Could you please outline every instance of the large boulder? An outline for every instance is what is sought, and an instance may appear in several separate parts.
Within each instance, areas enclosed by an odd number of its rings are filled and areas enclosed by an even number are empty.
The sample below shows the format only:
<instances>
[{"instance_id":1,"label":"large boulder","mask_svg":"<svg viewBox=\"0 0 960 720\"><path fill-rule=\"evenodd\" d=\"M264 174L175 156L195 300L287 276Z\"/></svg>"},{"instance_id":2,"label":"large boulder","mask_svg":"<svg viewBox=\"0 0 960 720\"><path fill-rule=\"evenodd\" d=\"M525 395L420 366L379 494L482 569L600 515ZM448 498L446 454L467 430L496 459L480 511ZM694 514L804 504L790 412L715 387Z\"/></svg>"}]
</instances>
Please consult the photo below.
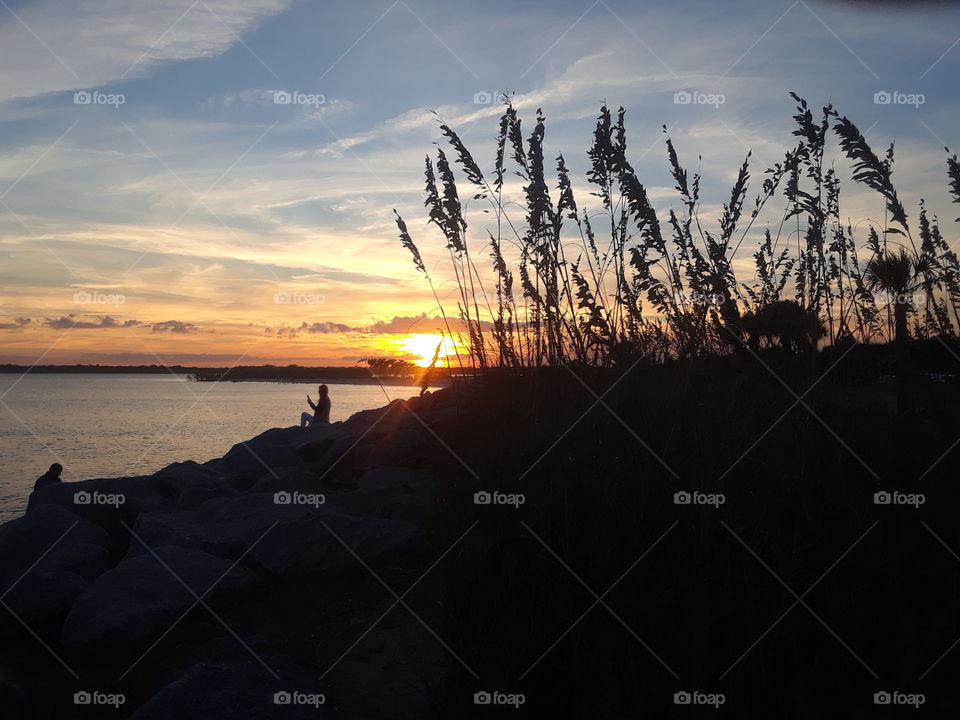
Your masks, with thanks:
<instances>
[{"instance_id":1,"label":"large boulder","mask_svg":"<svg viewBox=\"0 0 960 720\"><path fill-rule=\"evenodd\" d=\"M440 484L432 474L417 469L393 466L372 469L360 475L355 482L355 490L329 492L326 496L327 505L338 512L349 515L395 520L418 525L423 524L438 508Z\"/></svg>"},{"instance_id":2,"label":"large boulder","mask_svg":"<svg viewBox=\"0 0 960 720\"><path fill-rule=\"evenodd\" d=\"M155 477L162 481L163 486L171 489L177 507L193 507L213 497L229 496L237 493L228 480L212 463L200 464L193 461L172 463L156 473ZM145 511L167 509L160 506L141 508Z\"/></svg>"},{"instance_id":3,"label":"large boulder","mask_svg":"<svg viewBox=\"0 0 960 720\"><path fill-rule=\"evenodd\" d=\"M208 598L251 584L255 579L249 572L232 564L229 560L186 548L173 546L160 546L150 552L126 558L115 568L103 574L74 603L64 624L62 638L65 645L75 648L122 649L164 632L196 602L196 596Z\"/></svg>"},{"instance_id":4,"label":"large boulder","mask_svg":"<svg viewBox=\"0 0 960 720\"><path fill-rule=\"evenodd\" d=\"M348 568L359 568L364 563L368 564L387 554L410 548L423 533L421 529L413 525L396 521L354 517L333 512L310 515L298 521L278 525L263 537L249 553L249 560L264 570L278 577L287 578L333 573Z\"/></svg>"},{"instance_id":5,"label":"large boulder","mask_svg":"<svg viewBox=\"0 0 960 720\"><path fill-rule=\"evenodd\" d=\"M3 606L0 606L0 637L7 638L22 635L35 635L49 638L57 633L71 607L88 585L80 575L67 571L48 572L34 569L11 583L4 583Z\"/></svg>"},{"instance_id":6,"label":"large boulder","mask_svg":"<svg viewBox=\"0 0 960 720\"><path fill-rule=\"evenodd\" d=\"M275 524L285 524L307 517L315 511L314 505L280 503L274 493L251 493L234 497L212 498L192 509L175 512L142 514L133 529L134 538L130 542L129 555L139 555L147 551L144 546L152 548L164 545L173 545L195 549L229 558L238 558Z\"/></svg>"},{"instance_id":7,"label":"large boulder","mask_svg":"<svg viewBox=\"0 0 960 720\"><path fill-rule=\"evenodd\" d=\"M0 596L7 608L0 607L0 637L34 633L44 636L57 633L73 602L85 590L87 584L111 566L110 537L104 530L80 518L59 505L45 505L30 513L0 526Z\"/></svg>"},{"instance_id":8,"label":"large boulder","mask_svg":"<svg viewBox=\"0 0 960 720\"><path fill-rule=\"evenodd\" d=\"M52 504L39 506L33 511L0 526L0 579L12 576L10 582L29 568L46 572L71 571L91 580L110 566L111 537L102 528L83 519L64 507ZM0 582L0 595L9 584Z\"/></svg>"},{"instance_id":9,"label":"large boulder","mask_svg":"<svg viewBox=\"0 0 960 720\"><path fill-rule=\"evenodd\" d=\"M273 720L277 718L288 718L292 720L321 719L329 716L324 703L320 703L321 690L316 689L316 674L267 655L263 661L279 679L255 660L215 664L201 663L194 666L147 701L131 716L131 720L234 720L239 717L248 720Z\"/></svg>"},{"instance_id":10,"label":"large boulder","mask_svg":"<svg viewBox=\"0 0 960 720\"><path fill-rule=\"evenodd\" d=\"M172 506L175 500L176 492L161 478L154 476L136 476L138 477L104 478L49 485L31 494L27 511L28 515L47 505L57 505L86 520L105 529L115 538L125 535L127 526L131 525L141 509L140 498L149 506Z\"/></svg>"},{"instance_id":11,"label":"large boulder","mask_svg":"<svg viewBox=\"0 0 960 720\"><path fill-rule=\"evenodd\" d=\"M395 466L386 466L369 470L358 478L357 485L359 491L371 497L382 498L384 502L381 516L417 524L422 523L436 511L441 497L441 484L432 474L418 469Z\"/></svg>"},{"instance_id":12,"label":"large boulder","mask_svg":"<svg viewBox=\"0 0 960 720\"><path fill-rule=\"evenodd\" d=\"M408 409L408 401L396 400L385 407L358 413L342 424L344 428L338 435L320 440L308 447L300 447L299 452L308 466L324 480L324 486L330 490L350 488L359 473L382 465L403 464L419 464L442 448L426 424Z\"/></svg>"},{"instance_id":13,"label":"large boulder","mask_svg":"<svg viewBox=\"0 0 960 720\"><path fill-rule=\"evenodd\" d=\"M299 466L301 461L296 451L296 446L304 441L304 435L307 430L299 428L273 428L251 439L234 445L220 460L213 463L218 472L228 475L246 477L252 482L270 468L284 466Z\"/></svg>"},{"instance_id":14,"label":"large boulder","mask_svg":"<svg viewBox=\"0 0 960 720\"><path fill-rule=\"evenodd\" d=\"M255 493L231 498L213 499L192 510L173 513L147 513L138 518L129 552L130 556L142 555L149 548L170 545L191 548L224 557L243 560L280 577L291 577L341 569L359 564L343 543L368 562L390 551L406 548L421 535L421 529L409 524L385 519L353 517L340 513L335 504L279 503L277 496L269 493Z\"/></svg>"}]
</instances>

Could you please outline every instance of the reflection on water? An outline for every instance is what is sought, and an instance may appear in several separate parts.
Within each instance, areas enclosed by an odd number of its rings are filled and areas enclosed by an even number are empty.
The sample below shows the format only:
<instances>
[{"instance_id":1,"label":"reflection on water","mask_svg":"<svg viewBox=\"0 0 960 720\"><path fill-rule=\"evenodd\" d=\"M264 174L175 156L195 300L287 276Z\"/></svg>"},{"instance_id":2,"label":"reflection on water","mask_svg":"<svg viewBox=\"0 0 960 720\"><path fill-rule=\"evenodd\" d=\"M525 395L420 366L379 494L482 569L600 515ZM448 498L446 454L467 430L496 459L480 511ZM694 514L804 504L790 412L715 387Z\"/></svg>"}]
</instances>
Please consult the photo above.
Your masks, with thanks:
<instances>
[{"instance_id":1,"label":"reflection on water","mask_svg":"<svg viewBox=\"0 0 960 720\"><path fill-rule=\"evenodd\" d=\"M51 374L21 376L0 374L0 407L0 522L22 513L33 482L53 461L64 464L64 481L154 472L172 462L187 460L205 461L222 455L233 445L273 427L285 427L299 424L300 413L308 410L306 394L316 398L316 384L250 382L228 383L189 383L186 378L167 375L105 375ZM372 385L342 385L329 383L332 403L331 421L344 420L357 411L384 406L391 399L416 394L415 388Z\"/></svg>"}]
</instances>

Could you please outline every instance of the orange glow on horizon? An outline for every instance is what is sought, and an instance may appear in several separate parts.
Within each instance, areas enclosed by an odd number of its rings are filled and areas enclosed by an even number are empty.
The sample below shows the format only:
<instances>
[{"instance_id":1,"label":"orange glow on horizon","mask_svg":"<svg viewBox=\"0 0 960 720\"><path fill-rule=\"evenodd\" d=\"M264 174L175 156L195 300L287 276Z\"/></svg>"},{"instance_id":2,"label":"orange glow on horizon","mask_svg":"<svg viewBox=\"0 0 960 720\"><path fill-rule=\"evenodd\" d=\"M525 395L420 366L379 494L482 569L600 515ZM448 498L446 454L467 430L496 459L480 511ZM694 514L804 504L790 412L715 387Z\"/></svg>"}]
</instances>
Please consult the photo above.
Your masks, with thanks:
<instances>
[{"instance_id":1,"label":"orange glow on horizon","mask_svg":"<svg viewBox=\"0 0 960 720\"><path fill-rule=\"evenodd\" d=\"M436 365L438 367L446 367L448 363L448 357L457 355L459 347L455 340L449 337L438 334L414 334L404 338L392 341L392 349L416 357L411 361L421 367L429 367L439 344L440 352Z\"/></svg>"}]
</instances>

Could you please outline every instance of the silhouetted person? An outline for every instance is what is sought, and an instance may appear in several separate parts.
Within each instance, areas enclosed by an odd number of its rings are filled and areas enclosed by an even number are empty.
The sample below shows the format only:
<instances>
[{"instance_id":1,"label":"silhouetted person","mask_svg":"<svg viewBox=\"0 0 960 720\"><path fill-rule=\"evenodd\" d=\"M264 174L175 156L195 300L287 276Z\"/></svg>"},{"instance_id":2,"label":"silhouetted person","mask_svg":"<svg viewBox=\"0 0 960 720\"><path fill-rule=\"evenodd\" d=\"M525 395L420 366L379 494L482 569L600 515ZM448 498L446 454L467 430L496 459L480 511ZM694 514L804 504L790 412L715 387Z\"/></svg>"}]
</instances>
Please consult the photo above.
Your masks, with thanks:
<instances>
[{"instance_id":1,"label":"silhouetted person","mask_svg":"<svg viewBox=\"0 0 960 720\"><path fill-rule=\"evenodd\" d=\"M37 479L34 486L34 492L49 485L62 483L61 474L63 470L61 463L53 463L45 474L44 474Z\"/></svg>"},{"instance_id":2,"label":"silhouetted person","mask_svg":"<svg viewBox=\"0 0 960 720\"><path fill-rule=\"evenodd\" d=\"M331 403L326 385L320 385L318 388L318 400L315 405L309 395L307 397L309 406L314 410L313 414L305 412L301 414L301 423L300 427L304 427L315 424L330 424L330 415Z\"/></svg>"}]
</instances>

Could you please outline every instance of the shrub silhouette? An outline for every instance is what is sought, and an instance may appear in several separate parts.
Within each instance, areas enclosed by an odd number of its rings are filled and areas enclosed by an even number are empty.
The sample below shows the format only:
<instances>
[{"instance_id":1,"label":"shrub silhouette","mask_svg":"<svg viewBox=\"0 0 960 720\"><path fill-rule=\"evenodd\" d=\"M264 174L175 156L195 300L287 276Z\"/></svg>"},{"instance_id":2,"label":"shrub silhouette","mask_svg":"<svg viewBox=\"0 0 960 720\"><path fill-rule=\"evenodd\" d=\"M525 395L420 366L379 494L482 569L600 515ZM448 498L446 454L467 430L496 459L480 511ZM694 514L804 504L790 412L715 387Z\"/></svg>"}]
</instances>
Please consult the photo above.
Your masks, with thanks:
<instances>
[{"instance_id":1,"label":"shrub silhouette","mask_svg":"<svg viewBox=\"0 0 960 720\"><path fill-rule=\"evenodd\" d=\"M781 348L797 353L815 348L818 340L826 334L824 325L816 314L805 309L793 301L779 301L767 305L754 312L748 312L740 318L740 328L746 336L748 345L755 351L760 349L764 340L770 347L775 343Z\"/></svg>"}]
</instances>

